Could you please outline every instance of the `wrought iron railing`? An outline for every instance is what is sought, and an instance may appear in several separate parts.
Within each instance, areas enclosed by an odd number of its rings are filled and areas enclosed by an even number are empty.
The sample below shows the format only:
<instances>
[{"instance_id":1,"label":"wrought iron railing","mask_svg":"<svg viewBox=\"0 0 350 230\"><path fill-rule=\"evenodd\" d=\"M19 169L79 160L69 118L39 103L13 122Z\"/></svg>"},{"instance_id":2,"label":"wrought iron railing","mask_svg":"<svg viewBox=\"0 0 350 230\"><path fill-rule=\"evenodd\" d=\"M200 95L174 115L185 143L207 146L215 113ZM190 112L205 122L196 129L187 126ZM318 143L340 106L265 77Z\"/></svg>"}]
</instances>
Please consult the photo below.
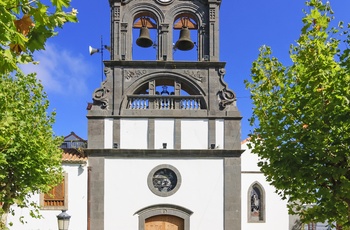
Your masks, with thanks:
<instances>
[{"instance_id":1,"label":"wrought iron railing","mask_svg":"<svg viewBox=\"0 0 350 230\"><path fill-rule=\"evenodd\" d=\"M205 105L203 96L198 95L186 96L180 96L168 95L164 96L160 95L129 95L128 100L127 109L141 110L145 109L145 110L149 109L164 110L173 110L177 109L186 110L199 110L204 109L204 105Z\"/></svg>"}]
</instances>

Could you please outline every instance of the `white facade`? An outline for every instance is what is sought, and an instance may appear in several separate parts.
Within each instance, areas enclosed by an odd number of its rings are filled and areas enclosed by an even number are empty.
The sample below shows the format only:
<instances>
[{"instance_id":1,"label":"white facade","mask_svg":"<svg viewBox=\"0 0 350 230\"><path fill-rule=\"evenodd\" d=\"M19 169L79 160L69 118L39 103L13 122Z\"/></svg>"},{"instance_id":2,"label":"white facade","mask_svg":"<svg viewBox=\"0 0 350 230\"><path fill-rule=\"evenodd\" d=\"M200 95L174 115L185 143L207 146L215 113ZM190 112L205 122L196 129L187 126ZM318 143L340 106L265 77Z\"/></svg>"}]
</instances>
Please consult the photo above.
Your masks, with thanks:
<instances>
[{"instance_id":1,"label":"white facade","mask_svg":"<svg viewBox=\"0 0 350 230\"><path fill-rule=\"evenodd\" d=\"M192 211L193 213L190 218L190 229L196 230L211 229L217 229L218 226L223 226L223 177L223 160L139 160L133 159L129 160L111 159L105 159L105 202L104 206L105 210L104 230L113 229L133 230L138 229L139 223L138 216L136 212L148 206L160 204L168 204L180 206ZM171 196L165 197L158 196L151 192L147 184L147 178L151 170L157 166L163 164L173 165L180 172L182 180L180 187L177 192ZM125 207L122 209L115 209L115 207ZM193 190L194 184L197 190ZM118 216L118 221L115 220Z\"/></svg>"},{"instance_id":2,"label":"white facade","mask_svg":"<svg viewBox=\"0 0 350 230\"><path fill-rule=\"evenodd\" d=\"M223 196L223 160L215 159L185 160L177 159L155 160L119 159L105 158L105 196L104 201L105 217L105 230L114 229L133 230L138 229L139 222L138 211L152 205L159 204L171 204L183 207L193 212L190 218L190 230L209 229L215 229L219 226L224 226L222 212L224 207ZM249 150L245 141L241 147L245 150L241 158L241 188L242 205L241 210L242 230L269 230L273 229L284 230L289 230L289 218L286 201L282 200L275 192L274 188L268 183L257 165L258 157ZM71 215L70 230L76 230L87 229L87 167L79 164L65 164L63 169L68 175L68 208L67 213ZM165 164L171 165L180 171L181 183L179 190L170 197L161 197L152 193L147 184L147 178L151 170L157 166ZM15 208L16 216L9 215L8 222L15 224L10 229L21 230L57 230L57 216L62 210L41 210L42 219L34 219L30 218L28 210ZM257 182L264 190L265 203L264 207L265 217L264 221L254 222L249 221L249 201L250 197L249 192L250 187ZM156 136L156 143L161 144L166 141L169 148L173 145L171 141L174 124L173 119L160 119L155 122ZM31 199L39 204L41 195L35 195ZM24 216L27 223L23 225L18 220L19 216ZM141 119L134 127L144 127L145 123ZM126 207L123 209L114 209L118 206ZM195 184L198 190L192 191ZM197 122L194 127L199 124L204 122ZM127 121L125 124L131 125Z\"/></svg>"},{"instance_id":3,"label":"white facade","mask_svg":"<svg viewBox=\"0 0 350 230\"><path fill-rule=\"evenodd\" d=\"M247 142L243 142L242 147L245 151L241 157L241 186L242 192L241 196L242 200L242 230L270 230L272 229L285 230L289 229L289 216L287 206L287 202L281 199L275 191L275 188L268 183L257 165L258 161L258 156L251 153L251 150L247 146ZM264 220L256 222L249 220L250 211L250 207L249 202L251 198L249 192L252 185L257 184L261 186L263 190L264 205L262 209L264 213Z\"/></svg>"},{"instance_id":4,"label":"white facade","mask_svg":"<svg viewBox=\"0 0 350 230\"><path fill-rule=\"evenodd\" d=\"M85 166L80 167L80 164L67 164L62 166L64 170L68 175L68 208L67 213L71 216L69 230L78 230L87 229L87 167ZM9 229L18 230L58 230L57 218L56 216L61 213L61 210L41 210L40 214L44 217L40 219L34 219L30 217L28 209L22 209L14 207L15 212L16 216L8 215L8 223L13 223L13 226ZM39 205L40 203L40 195L38 194L31 197L31 199ZM24 218L25 224L20 223L19 219L22 215Z\"/></svg>"},{"instance_id":5,"label":"white facade","mask_svg":"<svg viewBox=\"0 0 350 230\"><path fill-rule=\"evenodd\" d=\"M127 119L120 119L120 149L148 149L148 119ZM181 149L209 149L208 132L208 119L181 119ZM154 127L155 149L159 149L163 148L163 143L167 143L167 149L174 149L175 129L175 119L154 119ZM215 138L216 142L216 148L220 149L224 149L224 121L219 118L216 122L216 134ZM112 142L113 132L110 131L114 128L112 123L107 126L105 125L105 134L104 139L105 146L112 146ZM105 124L110 120L105 119Z\"/></svg>"}]
</instances>

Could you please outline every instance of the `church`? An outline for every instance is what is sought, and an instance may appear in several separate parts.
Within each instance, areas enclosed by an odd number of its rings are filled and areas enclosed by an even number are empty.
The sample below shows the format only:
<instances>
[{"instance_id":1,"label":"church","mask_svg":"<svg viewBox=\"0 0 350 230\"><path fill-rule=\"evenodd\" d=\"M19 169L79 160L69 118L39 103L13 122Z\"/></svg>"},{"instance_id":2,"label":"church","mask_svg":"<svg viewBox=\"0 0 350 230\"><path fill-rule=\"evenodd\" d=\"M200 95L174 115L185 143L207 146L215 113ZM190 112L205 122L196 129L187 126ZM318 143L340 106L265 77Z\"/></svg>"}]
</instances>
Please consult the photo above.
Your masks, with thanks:
<instances>
[{"instance_id":1,"label":"church","mask_svg":"<svg viewBox=\"0 0 350 230\"><path fill-rule=\"evenodd\" d=\"M288 214L286 202L282 201L267 182L257 166L258 158L247 150L246 141L241 142L241 116L236 104L236 96L224 80L226 63L219 60L220 52L219 42L220 38L219 25L221 0L109 0L111 25L110 60L104 62L105 79L96 89L87 110L88 142L82 153L63 146L65 159L62 164L66 172L64 186L60 187L60 202L46 203L42 211L43 219L39 220L26 219L28 223L24 225L18 223L16 217L9 217L16 229L57 229L56 216L64 209L70 216L70 230L234 230L272 229L281 230L295 229L296 218ZM152 53L147 60L137 58L139 52ZM67 143L80 139L74 133L66 137ZM40 203L46 194L39 194L33 201ZM20 214L27 215L24 210L17 210ZM194 60L182 60L190 56ZM91 48L89 52L99 52Z\"/></svg>"},{"instance_id":2,"label":"church","mask_svg":"<svg viewBox=\"0 0 350 230\"><path fill-rule=\"evenodd\" d=\"M240 184L240 156L242 152L240 141L240 114L236 106L236 96L224 81L225 63L219 61L219 11L221 1L198 0L194 1L170 0L111 0L110 4L111 10L111 34L110 61L104 61L106 80L93 93L93 103L87 115L88 121L88 147L86 151L91 169L89 191L90 203L89 207L90 227L95 230L112 229L138 229L142 230L175 229L183 230L198 229L241 229L241 213ZM135 60L134 46L155 50L155 60ZM187 61L175 60L174 50L178 52L196 51L195 60ZM157 38L151 38L152 32ZM176 30L180 36L175 37Z\"/></svg>"}]
</instances>

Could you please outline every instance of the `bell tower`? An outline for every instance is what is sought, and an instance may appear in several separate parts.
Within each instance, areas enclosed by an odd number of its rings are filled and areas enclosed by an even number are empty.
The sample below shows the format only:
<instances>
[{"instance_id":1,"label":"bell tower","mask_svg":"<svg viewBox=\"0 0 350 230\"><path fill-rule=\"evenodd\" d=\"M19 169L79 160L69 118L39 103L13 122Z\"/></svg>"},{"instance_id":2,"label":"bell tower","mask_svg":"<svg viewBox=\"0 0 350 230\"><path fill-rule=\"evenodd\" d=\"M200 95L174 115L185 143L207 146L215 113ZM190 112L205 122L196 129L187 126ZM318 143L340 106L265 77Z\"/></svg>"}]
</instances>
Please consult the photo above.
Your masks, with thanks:
<instances>
[{"instance_id":1,"label":"bell tower","mask_svg":"<svg viewBox=\"0 0 350 230\"><path fill-rule=\"evenodd\" d=\"M97 230L117 229L128 230L189 230L193 229L210 230L234 230L241 229L241 181L240 168L241 143L240 124L241 116L236 106L236 97L234 91L230 90L224 80L226 62L219 61L219 11L222 0L109 0L111 12L111 38L110 61L104 61L105 79L93 93L93 102L88 111L88 147L87 152L89 157L88 220L88 229Z\"/></svg>"}]
</instances>

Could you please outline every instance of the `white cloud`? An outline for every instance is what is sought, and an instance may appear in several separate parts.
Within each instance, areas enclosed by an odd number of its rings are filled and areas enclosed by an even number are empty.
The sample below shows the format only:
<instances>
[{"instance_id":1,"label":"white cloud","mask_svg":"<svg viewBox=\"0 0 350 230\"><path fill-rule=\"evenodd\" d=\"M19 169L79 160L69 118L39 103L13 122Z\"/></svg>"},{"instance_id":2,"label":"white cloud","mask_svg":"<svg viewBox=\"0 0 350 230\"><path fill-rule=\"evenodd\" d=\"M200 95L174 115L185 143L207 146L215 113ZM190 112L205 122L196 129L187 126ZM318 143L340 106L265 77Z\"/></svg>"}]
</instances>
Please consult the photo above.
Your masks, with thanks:
<instances>
[{"instance_id":1,"label":"white cloud","mask_svg":"<svg viewBox=\"0 0 350 230\"><path fill-rule=\"evenodd\" d=\"M37 78L40 79L46 92L59 94L70 95L72 94L77 95L81 95L86 94L88 89L87 85L88 73L92 71L82 55L76 55L66 50L57 48L54 44L47 44L45 50L37 53L34 60L39 61L39 65L34 65L30 64L22 66L22 68L25 73L29 73L33 72L37 73Z\"/></svg>"}]
</instances>

